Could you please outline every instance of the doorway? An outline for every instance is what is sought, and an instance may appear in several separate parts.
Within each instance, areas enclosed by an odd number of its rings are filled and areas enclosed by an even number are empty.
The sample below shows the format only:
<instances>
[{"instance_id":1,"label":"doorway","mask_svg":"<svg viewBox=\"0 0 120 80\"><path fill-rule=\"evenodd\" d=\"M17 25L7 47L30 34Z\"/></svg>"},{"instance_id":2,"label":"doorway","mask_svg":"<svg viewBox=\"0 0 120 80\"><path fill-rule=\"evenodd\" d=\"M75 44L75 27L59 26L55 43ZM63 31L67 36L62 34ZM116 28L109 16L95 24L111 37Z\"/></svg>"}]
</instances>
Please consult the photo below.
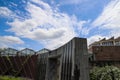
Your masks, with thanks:
<instances>
[{"instance_id":1,"label":"doorway","mask_svg":"<svg viewBox=\"0 0 120 80\"><path fill-rule=\"evenodd\" d=\"M49 75L48 80L59 80L60 76L60 59L58 58L49 58L49 62L48 73L48 77Z\"/></svg>"}]
</instances>

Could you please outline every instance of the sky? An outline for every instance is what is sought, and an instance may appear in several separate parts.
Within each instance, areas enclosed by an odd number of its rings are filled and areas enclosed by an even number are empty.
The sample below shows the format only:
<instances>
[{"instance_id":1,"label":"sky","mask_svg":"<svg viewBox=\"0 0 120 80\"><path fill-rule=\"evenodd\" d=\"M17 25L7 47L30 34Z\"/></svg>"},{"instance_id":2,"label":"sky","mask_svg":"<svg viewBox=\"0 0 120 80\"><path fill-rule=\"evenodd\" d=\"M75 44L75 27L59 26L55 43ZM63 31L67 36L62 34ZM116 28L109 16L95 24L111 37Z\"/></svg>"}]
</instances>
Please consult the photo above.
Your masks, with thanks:
<instances>
[{"instance_id":1,"label":"sky","mask_svg":"<svg viewBox=\"0 0 120 80\"><path fill-rule=\"evenodd\" d=\"M57 48L63 45L69 41L74 37L87 38L87 41L88 45L95 41L97 41L103 38L109 38L113 36L116 38L120 36L120 0L0 0L0 48L5 48L9 47L17 49L20 49L29 48L37 51L43 48L47 48L52 50Z\"/></svg>"}]
</instances>

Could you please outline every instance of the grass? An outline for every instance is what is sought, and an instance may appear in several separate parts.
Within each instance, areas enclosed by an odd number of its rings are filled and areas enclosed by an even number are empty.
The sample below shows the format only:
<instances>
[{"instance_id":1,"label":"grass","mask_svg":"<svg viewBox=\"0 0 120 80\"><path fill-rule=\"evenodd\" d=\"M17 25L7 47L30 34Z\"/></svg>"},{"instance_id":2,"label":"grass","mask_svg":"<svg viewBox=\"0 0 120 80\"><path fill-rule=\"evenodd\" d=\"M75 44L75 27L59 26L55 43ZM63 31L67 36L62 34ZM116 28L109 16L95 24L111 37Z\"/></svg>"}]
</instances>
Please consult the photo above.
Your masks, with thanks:
<instances>
[{"instance_id":1,"label":"grass","mask_svg":"<svg viewBox=\"0 0 120 80\"><path fill-rule=\"evenodd\" d=\"M0 76L0 80L29 80L27 79L18 77L8 76Z\"/></svg>"}]
</instances>

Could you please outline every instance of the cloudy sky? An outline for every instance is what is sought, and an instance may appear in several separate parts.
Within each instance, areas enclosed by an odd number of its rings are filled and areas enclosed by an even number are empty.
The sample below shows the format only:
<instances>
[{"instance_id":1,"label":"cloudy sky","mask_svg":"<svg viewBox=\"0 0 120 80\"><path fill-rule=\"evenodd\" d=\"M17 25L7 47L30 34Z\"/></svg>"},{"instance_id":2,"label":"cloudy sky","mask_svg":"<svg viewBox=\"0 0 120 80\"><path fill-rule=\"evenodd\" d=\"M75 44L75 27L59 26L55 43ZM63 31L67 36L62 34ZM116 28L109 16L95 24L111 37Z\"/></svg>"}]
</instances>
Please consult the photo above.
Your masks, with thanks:
<instances>
[{"instance_id":1,"label":"cloudy sky","mask_svg":"<svg viewBox=\"0 0 120 80\"><path fill-rule=\"evenodd\" d=\"M39 50L43 48L54 49L64 44L70 40L74 37L80 37L87 38L88 40L88 44L89 44L97 40L101 39L105 37L108 38L113 36L118 37L120 34L120 0L0 0L0 46L1 48L6 47L10 47L18 49L29 48L36 50Z\"/></svg>"}]
</instances>

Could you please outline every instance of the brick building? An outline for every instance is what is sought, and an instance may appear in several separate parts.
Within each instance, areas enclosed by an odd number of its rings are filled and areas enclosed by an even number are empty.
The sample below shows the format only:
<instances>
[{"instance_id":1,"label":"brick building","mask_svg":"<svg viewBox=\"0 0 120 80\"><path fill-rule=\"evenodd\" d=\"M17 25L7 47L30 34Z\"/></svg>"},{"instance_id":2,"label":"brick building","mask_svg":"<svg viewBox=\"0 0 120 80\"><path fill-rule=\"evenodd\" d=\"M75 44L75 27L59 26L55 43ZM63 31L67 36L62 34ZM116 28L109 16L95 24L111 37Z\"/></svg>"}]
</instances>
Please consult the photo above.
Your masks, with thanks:
<instances>
[{"instance_id":1,"label":"brick building","mask_svg":"<svg viewBox=\"0 0 120 80\"><path fill-rule=\"evenodd\" d=\"M112 38L111 38L107 40L105 38L97 42L92 43L89 47L89 51L90 55L89 59L90 63L91 66L95 66L95 65L99 66L112 65L119 66L120 68L120 37L119 37L115 39L114 38L113 36Z\"/></svg>"},{"instance_id":2,"label":"brick building","mask_svg":"<svg viewBox=\"0 0 120 80\"><path fill-rule=\"evenodd\" d=\"M97 41L93 43L90 45L89 46L89 47L96 46L120 46L120 37L116 38L116 39L113 37L112 37L108 39L104 38L99 41Z\"/></svg>"}]
</instances>

